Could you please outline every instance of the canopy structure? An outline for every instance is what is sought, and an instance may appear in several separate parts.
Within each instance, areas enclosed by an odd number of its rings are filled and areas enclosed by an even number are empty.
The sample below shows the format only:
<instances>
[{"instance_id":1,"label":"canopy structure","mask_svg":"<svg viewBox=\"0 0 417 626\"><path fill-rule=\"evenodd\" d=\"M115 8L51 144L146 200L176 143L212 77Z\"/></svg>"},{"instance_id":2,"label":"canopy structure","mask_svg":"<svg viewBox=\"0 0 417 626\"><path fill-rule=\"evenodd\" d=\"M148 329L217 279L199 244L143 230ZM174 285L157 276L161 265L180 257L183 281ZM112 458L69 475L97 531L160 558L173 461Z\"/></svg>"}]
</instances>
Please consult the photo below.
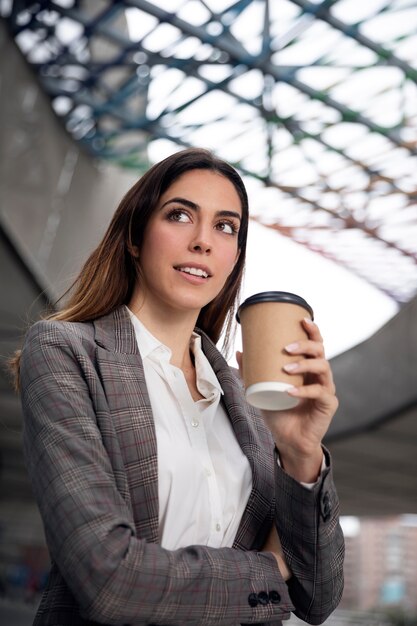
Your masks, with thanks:
<instances>
[{"instance_id":1,"label":"canopy structure","mask_svg":"<svg viewBox=\"0 0 417 626\"><path fill-rule=\"evenodd\" d=\"M67 131L93 156L140 170L147 166L148 158L189 145L204 145L235 164L245 176L252 199L252 217L309 248L347 267L401 303L409 301L417 291L417 131L417 56L417 8L414 0L321 0L159 0L151 3L145 0L62 0L29 2L1 0L0 11L12 35L37 76Z\"/></svg>"},{"instance_id":2,"label":"canopy structure","mask_svg":"<svg viewBox=\"0 0 417 626\"><path fill-rule=\"evenodd\" d=\"M417 513L416 416L417 170L417 56L417 5L411 0L326 0L319 2L284 0L171 0L164 2L89 0L22 1L0 0L0 109L4 123L0 129L0 276L8 298L0 312L1 355L17 347L29 308L34 319L61 280L60 271L70 254L81 259L108 219L116 199L152 160L187 145L206 146L241 169L251 197L252 218L359 274L401 305L399 314L369 340L332 360L341 405L326 441L336 458L335 468L344 514ZM0 410L5 428L0 447L2 492L7 502L30 498L20 451L21 412L3 369L0 379Z\"/></svg>"}]
</instances>

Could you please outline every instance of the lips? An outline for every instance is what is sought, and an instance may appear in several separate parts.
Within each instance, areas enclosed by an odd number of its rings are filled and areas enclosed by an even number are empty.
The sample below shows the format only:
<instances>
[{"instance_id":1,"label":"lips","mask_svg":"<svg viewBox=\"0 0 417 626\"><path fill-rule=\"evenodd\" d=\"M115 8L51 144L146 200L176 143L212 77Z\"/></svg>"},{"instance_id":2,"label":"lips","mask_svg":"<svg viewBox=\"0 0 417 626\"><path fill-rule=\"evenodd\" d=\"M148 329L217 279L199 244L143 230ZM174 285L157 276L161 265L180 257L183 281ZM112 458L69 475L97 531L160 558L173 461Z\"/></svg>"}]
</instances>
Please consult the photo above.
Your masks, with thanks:
<instances>
[{"instance_id":1,"label":"lips","mask_svg":"<svg viewBox=\"0 0 417 626\"><path fill-rule=\"evenodd\" d=\"M208 268L203 266L189 265L179 265L174 267L175 270L203 278L208 278L212 276Z\"/></svg>"}]
</instances>

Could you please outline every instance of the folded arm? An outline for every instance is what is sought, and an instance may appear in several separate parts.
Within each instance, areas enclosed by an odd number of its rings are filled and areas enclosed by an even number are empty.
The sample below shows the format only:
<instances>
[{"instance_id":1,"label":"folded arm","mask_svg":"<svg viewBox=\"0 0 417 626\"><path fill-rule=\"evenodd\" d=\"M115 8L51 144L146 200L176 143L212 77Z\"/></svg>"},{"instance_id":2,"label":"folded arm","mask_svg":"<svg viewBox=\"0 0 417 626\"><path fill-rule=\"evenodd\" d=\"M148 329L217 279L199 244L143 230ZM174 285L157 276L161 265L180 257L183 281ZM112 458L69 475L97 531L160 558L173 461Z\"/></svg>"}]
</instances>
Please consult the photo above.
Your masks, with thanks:
<instances>
[{"instance_id":1,"label":"folded arm","mask_svg":"<svg viewBox=\"0 0 417 626\"><path fill-rule=\"evenodd\" d=\"M51 556L79 604L82 614L89 619L108 624L177 624L226 625L240 623L251 624L287 618L293 607L286 585L271 554L266 553L194 546L174 551L168 551L137 536L130 506L119 489L111 457L114 451L107 451L97 424L98 411L105 413L105 402L98 408L92 399L100 382L91 363L92 353L87 351L81 340L59 323L40 322L30 330L22 355L22 400L24 412L24 446L26 459L34 490L42 515ZM253 598L263 598L263 602L253 602Z\"/></svg>"}]
</instances>

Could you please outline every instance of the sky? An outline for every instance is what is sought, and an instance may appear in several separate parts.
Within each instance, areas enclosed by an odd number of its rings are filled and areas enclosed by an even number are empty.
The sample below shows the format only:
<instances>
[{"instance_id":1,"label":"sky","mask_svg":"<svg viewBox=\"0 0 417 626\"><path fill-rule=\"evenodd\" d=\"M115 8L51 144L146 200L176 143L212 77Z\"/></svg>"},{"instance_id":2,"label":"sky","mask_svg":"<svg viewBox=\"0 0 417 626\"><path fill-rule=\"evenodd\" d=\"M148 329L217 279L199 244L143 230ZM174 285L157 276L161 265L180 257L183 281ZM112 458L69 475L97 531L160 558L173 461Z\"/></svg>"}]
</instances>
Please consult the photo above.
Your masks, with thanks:
<instances>
[{"instance_id":1,"label":"sky","mask_svg":"<svg viewBox=\"0 0 417 626\"><path fill-rule=\"evenodd\" d=\"M298 293L311 304L324 339L327 357L332 357L367 339L397 312L398 306L393 299L340 265L258 223L250 221L246 276L242 298L264 290L283 290ZM398 83L398 71L389 69L371 74L352 72L345 76L349 63L358 63L371 72L374 59L366 47L356 45L349 39L339 52L342 58L328 64L317 61L318 49L324 46L322 54L333 55L333 37L342 37L320 21L314 23L299 14L299 9L289 1L270 4L271 27L275 34L293 33L292 28L299 27L303 36L291 46L276 43L280 63L305 66L313 85L323 88L333 83L338 72L334 89L345 90L352 96L360 92L362 99L372 101L372 91L383 92ZM217 90L176 113L176 121L186 123L181 133L192 144L212 149L227 160L240 159L246 154L259 165L262 161L263 137L255 112L245 109L248 118L244 124L240 119L241 108L229 94ZM319 152L310 155L310 160L300 157L302 150L295 155L292 143L287 137L277 151L278 167L283 183L314 188L317 181L312 172L312 161L330 176L334 168L356 192L348 197L358 199L358 189L354 186L355 174L345 167L339 172L337 155ZM134 41L141 40L145 47L168 50L184 57L195 55L193 38L181 39L173 27L167 24L157 26L156 18L130 8L126 15L129 32ZM370 0L366 3L345 0L335 6L335 16L351 24L366 19L365 33L378 41L395 32L396 22L403 33L405 14L400 11L388 17L378 11L384 6L384 0ZM167 107L174 111L193 96L194 81L176 67L152 74L147 113L151 118ZM231 31L248 50L256 53L262 42L262 8L253 2L231 27ZM244 176L252 214L261 216L277 210L293 212L296 224L297 207L284 204L282 196L265 195L258 181ZM204 23L208 16L208 9L221 11L233 3L228 0L211 0L207 3L193 2L193 12L185 0L158 0L158 4L197 24ZM279 101L274 103L282 115L325 116L327 110L317 110L318 104L290 91L288 85L279 83ZM248 98L255 97L264 84L259 75L253 71L241 75L239 85L232 81L231 86ZM352 125L332 123L328 130L339 147L359 140L353 133ZM149 156L153 163L173 152L172 142L161 139L149 143ZM399 107L389 104L379 108L379 115L399 115ZM361 156L375 137L364 128L358 128L365 135L366 145L359 142ZM216 71L221 73L225 69L219 64L210 67L212 81ZM360 200L368 207L371 199L363 192ZM231 140L225 126L226 122L233 130ZM193 123L198 123L197 137L192 133ZM237 332L236 350L242 346ZM216 125L212 120L223 120L224 124ZM374 259L369 255L368 270ZM278 128L276 132L285 134L285 129ZM336 197L332 200L338 204L342 201ZM378 119L388 125L389 119ZM250 129L254 130L252 134L242 131ZM387 200L394 202L395 194ZM351 45L356 52L353 59Z\"/></svg>"},{"instance_id":2,"label":"sky","mask_svg":"<svg viewBox=\"0 0 417 626\"><path fill-rule=\"evenodd\" d=\"M251 295L262 291L275 290L290 291L303 297L313 308L315 319L323 335L327 358L330 358L349 349L368 338L397 313L398 306L392 299L362 279L335 263L252 220L249 227L246 273L242 295L242 300ZM240 350L241 342L239 332L236 341L236 350Z\"/></svg>"}]
</instances>

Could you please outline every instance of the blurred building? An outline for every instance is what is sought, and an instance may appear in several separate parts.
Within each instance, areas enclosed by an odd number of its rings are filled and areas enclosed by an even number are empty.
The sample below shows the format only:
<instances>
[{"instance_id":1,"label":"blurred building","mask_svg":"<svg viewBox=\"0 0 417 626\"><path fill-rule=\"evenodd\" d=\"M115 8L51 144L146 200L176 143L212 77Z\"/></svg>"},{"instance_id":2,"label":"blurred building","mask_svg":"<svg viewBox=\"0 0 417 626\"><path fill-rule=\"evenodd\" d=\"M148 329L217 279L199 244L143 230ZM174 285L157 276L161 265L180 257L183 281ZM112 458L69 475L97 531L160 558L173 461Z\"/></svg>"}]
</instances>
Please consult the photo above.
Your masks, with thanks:
<instances>
[{"instance_id":1,"label":"blurred building","mask_svg":"<svg viewBox=\"0 0 417 626\"><path fill-rule=\"evenodd\" d=\"M399 607L417 615L417 596L416 592L417 574L417 516L401 516L384 518L361 518L358 533L353 536L346 537L345 585L341 608L368 611Z\"/></svg>"}]
</instances>

